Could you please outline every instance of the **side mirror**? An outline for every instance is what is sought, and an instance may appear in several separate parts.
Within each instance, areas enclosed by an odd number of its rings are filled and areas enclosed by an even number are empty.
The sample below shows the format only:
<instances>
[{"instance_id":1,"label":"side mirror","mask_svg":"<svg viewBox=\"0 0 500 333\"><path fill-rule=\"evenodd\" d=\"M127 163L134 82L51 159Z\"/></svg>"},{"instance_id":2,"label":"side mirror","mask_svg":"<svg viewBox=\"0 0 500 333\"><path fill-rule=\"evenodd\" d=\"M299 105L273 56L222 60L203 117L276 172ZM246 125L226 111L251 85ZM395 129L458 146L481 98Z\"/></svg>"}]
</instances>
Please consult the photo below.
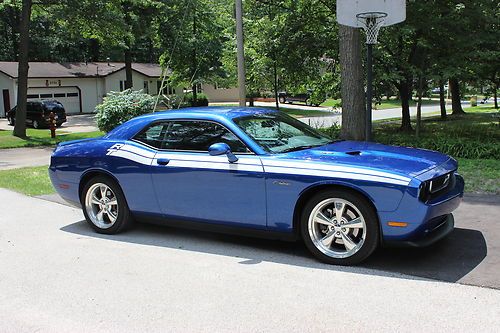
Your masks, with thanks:
<instances>
[{"instance_id":1,"label":"side mirror","mask_svg":"<svg viewBox=\"0 0 500 333\"><path fill-rule=\"evenodd\" d=\"M225 143L214 143L216 144L212 144L209 148L208 151L211 156L214 156L227 155L229 163L234 163L238 161L238 159L231 151L230 147Z\"/></svg>"}]
</instances>

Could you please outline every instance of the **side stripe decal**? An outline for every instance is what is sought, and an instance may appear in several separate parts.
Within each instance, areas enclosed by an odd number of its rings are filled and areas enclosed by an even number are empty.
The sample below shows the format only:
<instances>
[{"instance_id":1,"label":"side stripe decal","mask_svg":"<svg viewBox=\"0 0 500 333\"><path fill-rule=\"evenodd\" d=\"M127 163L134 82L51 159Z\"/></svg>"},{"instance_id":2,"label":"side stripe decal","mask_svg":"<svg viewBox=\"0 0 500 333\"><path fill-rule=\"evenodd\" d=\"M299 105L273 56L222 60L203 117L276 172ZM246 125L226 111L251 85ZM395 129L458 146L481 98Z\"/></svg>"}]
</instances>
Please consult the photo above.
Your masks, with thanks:
<instances>
[{"instance_id":1,"label":"side stripe decal","mask_svg":"<svg viewBox=\"0 0 500 333\"><path fill-rule=\"evenodd\" d=\"M108 149L107 155L123 158L145 165L151 165L155 163L158 158L166 158L170 160L168 167L189 168L254 172L264 172L278 174L287 174L358 180L362 180L400 185L408 185L411 180L410 178L385 172L366 169L342 166L328 165L324 163L308 162L299 162L287 160L276 160L262 159L264 166L263 166L260 158L256 156L239 156L238 162L232 164L227 162L227 157L223 156L214 156L184 153L178 154L167 152L160 152L156 153L149 150L127 144L117 144Z\"/></svg>"}]
</instances>

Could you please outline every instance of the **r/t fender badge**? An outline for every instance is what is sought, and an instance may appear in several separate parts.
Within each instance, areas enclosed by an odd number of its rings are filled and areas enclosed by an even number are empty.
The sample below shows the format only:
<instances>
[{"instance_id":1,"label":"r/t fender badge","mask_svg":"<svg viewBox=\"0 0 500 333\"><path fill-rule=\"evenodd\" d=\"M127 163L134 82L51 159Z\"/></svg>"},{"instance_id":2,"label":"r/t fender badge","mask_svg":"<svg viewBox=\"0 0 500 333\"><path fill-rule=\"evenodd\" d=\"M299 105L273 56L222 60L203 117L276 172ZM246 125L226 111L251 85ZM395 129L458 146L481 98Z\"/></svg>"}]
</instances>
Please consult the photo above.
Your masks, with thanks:
<instances>
[{"instance_id":1,"label":"r/t fender badge","mask_svg":"<svg viewBox=\"0 0 500 333\"><path fill-rule=\"evenodd\" d=\"M289 186L292 185L288 182L284 181L273 181L274 186L275 185L285 186Z\"/></svg>"}]
</instances>

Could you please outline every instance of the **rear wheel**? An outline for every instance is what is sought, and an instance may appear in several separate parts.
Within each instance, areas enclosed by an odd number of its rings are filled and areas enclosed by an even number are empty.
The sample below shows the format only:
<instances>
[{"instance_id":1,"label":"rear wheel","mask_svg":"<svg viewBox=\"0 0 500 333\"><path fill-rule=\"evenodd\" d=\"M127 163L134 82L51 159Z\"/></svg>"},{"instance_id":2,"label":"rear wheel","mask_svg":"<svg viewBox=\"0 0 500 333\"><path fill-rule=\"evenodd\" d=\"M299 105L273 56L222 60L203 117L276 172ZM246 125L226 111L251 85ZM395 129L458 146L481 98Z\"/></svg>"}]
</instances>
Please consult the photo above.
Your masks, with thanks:
<instances>
[{"instance_id":1,"label":"rear wheel","mask_svg":"<svg viewBox=\"0 0 500 333\"><path fill-rule=\"evenodd\" d=\"M378 244L379 230L376 213L364 197L351 191L333 190L327 190L319 193L309 200L302 213L301 224L301 234L307 247L317 258L326 263L340 265L352 265L360 263L373 253Z\"/></svg>"},{"instance_id":2,"label":"rear wheel","mask_svg":"<svg viewBox=\"0 0 500 333\"><path fill-rule=\"evenodd\" d=\"M280 96L279 98L279 102L283 104L287 101L286 100L284 96Z\"/></svg>"},{"instance_id":3,"label":"rear wheel","mask_svg":"<svg viewBox=\"0 0 500 333\"><path fill-rule=\"evenodd\" d=\"M86 219L93 229L99 233L108 234L115 234L125 230L133 225L133 220L123 193L118 184L110 178L102 176L98 176L90 180L85 186L81 196L83 212Z\"/></svg>"}]
</instances>

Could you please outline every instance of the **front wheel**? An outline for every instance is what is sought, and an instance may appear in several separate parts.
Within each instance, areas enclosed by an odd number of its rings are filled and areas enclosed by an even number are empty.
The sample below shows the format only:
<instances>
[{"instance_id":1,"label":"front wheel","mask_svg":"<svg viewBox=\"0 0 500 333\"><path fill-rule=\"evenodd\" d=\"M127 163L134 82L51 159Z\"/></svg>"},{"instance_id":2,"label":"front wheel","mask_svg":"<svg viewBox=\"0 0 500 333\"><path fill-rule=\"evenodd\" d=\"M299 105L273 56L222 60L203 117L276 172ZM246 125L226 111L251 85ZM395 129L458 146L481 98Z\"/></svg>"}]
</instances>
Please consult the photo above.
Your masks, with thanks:
<instances>
[{"instance_id":1,"label":"front wheel","mask_svg":"<svg viewBox=\"0 0 500 333\"><path fill-rule=\"evenodd\" d=\"M82 193L82 206L84 215L87 221L96 232L106 234L116 234L130 227L133 223L133 219L130 212L124 195L119 185L109 177L99 176L90 180L84 187Z\"/></svg>"},{"instance_id":2,"label":"front wheel","mask_svg":"<svg viewBox=\"0 0 500 333\"><path fill-rule=\"evenodd\" d=\"M379 228L376 213L364 197L354 192L339 190L328 190L317 194L309 200L302 213L301 224L301 235L307 247L317 258L326 263L340 265L354 265L361 262L371 255L378 245L379 235Z\"/></svg>"}]
</instances>

